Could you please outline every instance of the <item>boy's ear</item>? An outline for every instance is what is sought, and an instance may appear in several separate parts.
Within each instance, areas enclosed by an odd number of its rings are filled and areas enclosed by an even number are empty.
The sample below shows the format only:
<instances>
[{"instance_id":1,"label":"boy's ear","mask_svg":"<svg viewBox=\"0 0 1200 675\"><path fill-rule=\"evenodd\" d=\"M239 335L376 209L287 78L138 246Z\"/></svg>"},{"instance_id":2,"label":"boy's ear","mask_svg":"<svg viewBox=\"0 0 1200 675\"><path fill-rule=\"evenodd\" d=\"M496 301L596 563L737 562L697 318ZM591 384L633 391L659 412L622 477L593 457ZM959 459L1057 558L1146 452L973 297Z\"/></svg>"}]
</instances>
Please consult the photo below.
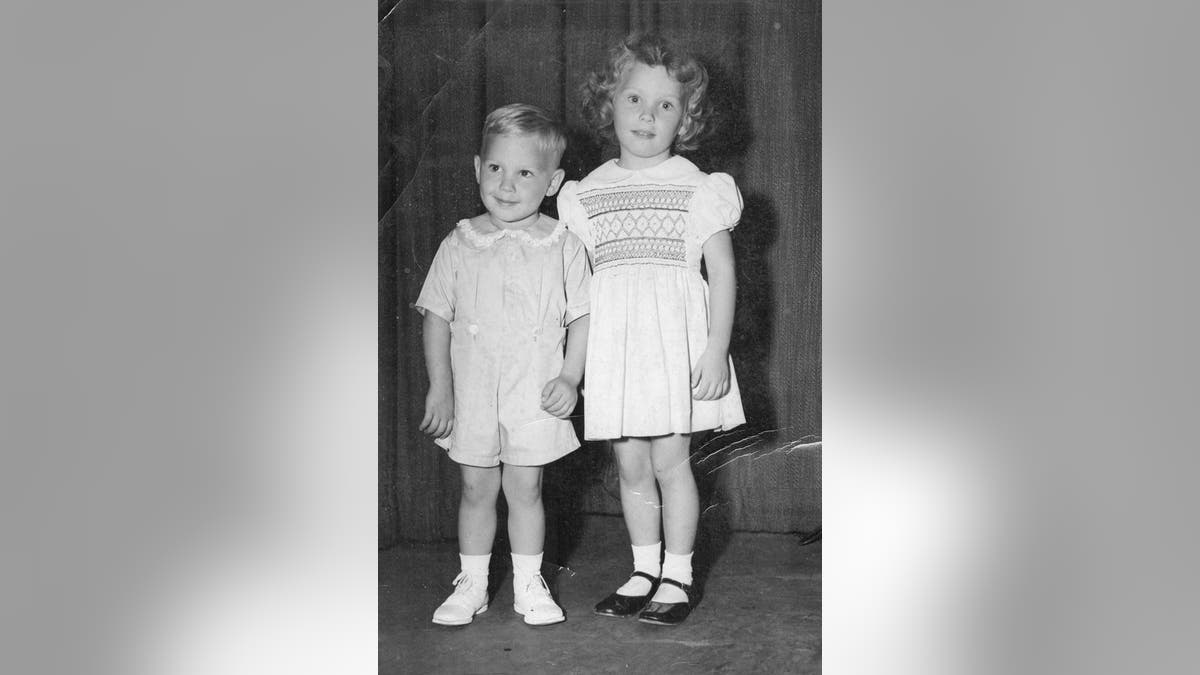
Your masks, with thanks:
<instances>
[{"instance_id":1,"label":"boy's ear","mask_svg":"<svg viewBox=\"0 0 1200 675\"><path fill-rule=\"evenodd\" d=\"M546 194L547 197L552 196L557 193L565 176L565 172L562 168L555 170L552 176L552 179L548 187Z\"/></svg>"},{"instance_id":2,"label":"boy's ear","mask_svg":"<svg viewBox=\"0 0 1200 675\"><path fill-rule=\"evenodd\" d=\"M474 157L474 170L477 184L481 184L481 175L480 171L481 167L481 160L480 156L476 155Z\"/></svg>"}]
</instances>

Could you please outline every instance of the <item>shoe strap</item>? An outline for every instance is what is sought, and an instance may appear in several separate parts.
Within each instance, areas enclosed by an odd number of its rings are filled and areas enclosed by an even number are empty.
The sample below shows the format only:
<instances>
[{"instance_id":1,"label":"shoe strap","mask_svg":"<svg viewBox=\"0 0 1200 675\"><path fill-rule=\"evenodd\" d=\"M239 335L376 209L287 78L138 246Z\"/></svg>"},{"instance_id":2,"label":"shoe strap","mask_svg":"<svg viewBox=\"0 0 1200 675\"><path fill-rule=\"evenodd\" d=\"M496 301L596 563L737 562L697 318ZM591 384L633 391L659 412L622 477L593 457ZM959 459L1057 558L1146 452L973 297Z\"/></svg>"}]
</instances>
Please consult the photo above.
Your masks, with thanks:
<instances>
[{"instance_id":1,"label":"shoe strap","mask_svg":"<svg viewBox=\"0 0 1200 675\"><path fill-rule=\"evenodd\" d=\"M631 578L636 577L641 577L649 581L653 584L657 584L659 581L659 579L645 572L636 570L631 574Z\"/></svg>"},{"instance_id":2,"label":"shoe strap","mask_svg":"<svg viewBox=\"0 0 1200 675\"><path fill-rule=\"evenodd\" d=\"M671 578L663 577L661 583L675 586L683 590L691 598L692 585L684 584Z\"/></svg>"}]
</instances>

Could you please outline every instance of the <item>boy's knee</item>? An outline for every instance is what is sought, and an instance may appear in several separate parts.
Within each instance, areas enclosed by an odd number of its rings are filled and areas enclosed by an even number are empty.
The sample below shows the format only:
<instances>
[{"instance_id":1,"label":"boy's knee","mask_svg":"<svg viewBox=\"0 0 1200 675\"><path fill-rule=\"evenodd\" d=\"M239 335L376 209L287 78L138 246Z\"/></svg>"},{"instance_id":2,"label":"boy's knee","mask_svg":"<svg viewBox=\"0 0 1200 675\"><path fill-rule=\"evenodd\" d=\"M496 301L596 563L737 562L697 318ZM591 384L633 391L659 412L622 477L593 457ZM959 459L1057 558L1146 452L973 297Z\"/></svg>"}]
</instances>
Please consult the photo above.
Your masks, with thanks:
<instances>
[{"instance_id":1,"label":"boy's knee","mask_svg":"<svg viewBox=\"0 0 1200 675\"><path fill-rule=\"evenodd\" d=\"M471 503L485 503L489 502L494 503L498 495L500 482L482 477L473 479L464 479L462 486L462 498Z\"/></svg>"},{"instance_id":2,"label":"boy's knee","mask_svg":"<svg viewBox=\"0 0 1200 675\"><path fill-rule=\"evenodd\" d=\"M505 472L503 480L503 490L507 502L522 504L533 504L541 500L541 473L520 473L510 469Z\"/></svg>"}]
</instances>

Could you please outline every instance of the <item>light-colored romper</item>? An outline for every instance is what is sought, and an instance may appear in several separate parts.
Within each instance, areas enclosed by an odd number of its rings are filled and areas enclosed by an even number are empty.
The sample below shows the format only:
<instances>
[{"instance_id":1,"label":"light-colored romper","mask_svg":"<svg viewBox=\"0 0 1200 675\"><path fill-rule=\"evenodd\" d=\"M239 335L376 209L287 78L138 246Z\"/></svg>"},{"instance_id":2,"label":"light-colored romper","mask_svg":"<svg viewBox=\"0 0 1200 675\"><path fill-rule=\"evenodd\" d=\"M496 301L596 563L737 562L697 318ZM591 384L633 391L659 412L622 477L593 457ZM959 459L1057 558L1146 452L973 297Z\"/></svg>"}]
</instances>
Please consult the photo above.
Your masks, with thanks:
<instances>
[{"instance_id":1,"label":"light-colored romper","mask_svg":"<svg viewBox=\"0 0 1200 675\"><path fill-rule=\"evenodd\" d=\"M464 219L440 244L415 306L420 313L431 312L451 323L451 364L454 395L454 429L448 438L435 441L458 463L486 467L504 464L541 466L568 454L580 446L571 422L552 416L541 408L541 393L547 382L559 375L563 364L567 324L588 314L590 270L583 244L559 222L550 234L540 239L523 230L502 230L484 235L477 231Z\"/></svg>"},{"instance_id":2,"label":"light-colored romper","mask_svg":"<svg viewBox=\"0 0 1200 675\"><path fill-rule=\"evenodd\" d=\"M705 174L684 157L674 156L655 166L637 171L620 168L613 159L597 168L581 181L565 183L558 196L559 217L582 239L592 259L591 308L584 388L584 435L587 440L653 436L737 427L745 421L737 380L730 361L731 391L716 401L693 401L690 383L691 373L708 342L708 286L701 274L702 246L709 237L722 229L734 229L741 215L742 199L729 174Z\"/></svg>"}]
</instances>

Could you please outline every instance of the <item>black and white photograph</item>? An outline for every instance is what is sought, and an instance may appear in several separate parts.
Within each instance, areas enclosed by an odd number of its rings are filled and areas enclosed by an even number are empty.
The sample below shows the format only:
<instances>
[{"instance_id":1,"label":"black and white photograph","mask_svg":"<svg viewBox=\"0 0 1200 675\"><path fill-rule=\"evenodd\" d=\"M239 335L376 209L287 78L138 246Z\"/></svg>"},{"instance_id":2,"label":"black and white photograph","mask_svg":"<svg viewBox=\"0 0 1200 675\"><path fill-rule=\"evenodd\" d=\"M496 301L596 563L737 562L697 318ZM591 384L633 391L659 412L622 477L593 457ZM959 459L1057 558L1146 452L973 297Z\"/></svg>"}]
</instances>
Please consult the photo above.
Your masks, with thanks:
<instances>
[{"instance_id":1,"label":"black and white photograph","mask_svg":"<svg viewBox=\"0 0 1200 675\"><path fill-rule=\"evenodd\" d=\"M527 1L379 3L379 673L546 672L821 672L821 7L819 2Z\"/></svg>"},{"instance_id":2,"label":"black and white photograph","mask_svg":"<svg viewBox=\"0 0 1200 675\"><path fill-rule=\"evenodd\" d=\"M207 675L410 673L810 673L915 675L1195 672L1196 452L1195 186L1199 181L1196 7L1184 2L826 3L804 0L386 0L379 2L52 3L15 0L0 5L4 105L0 133L0 465L3 531L0 673Z\"/></svg>"}]
</instances>

